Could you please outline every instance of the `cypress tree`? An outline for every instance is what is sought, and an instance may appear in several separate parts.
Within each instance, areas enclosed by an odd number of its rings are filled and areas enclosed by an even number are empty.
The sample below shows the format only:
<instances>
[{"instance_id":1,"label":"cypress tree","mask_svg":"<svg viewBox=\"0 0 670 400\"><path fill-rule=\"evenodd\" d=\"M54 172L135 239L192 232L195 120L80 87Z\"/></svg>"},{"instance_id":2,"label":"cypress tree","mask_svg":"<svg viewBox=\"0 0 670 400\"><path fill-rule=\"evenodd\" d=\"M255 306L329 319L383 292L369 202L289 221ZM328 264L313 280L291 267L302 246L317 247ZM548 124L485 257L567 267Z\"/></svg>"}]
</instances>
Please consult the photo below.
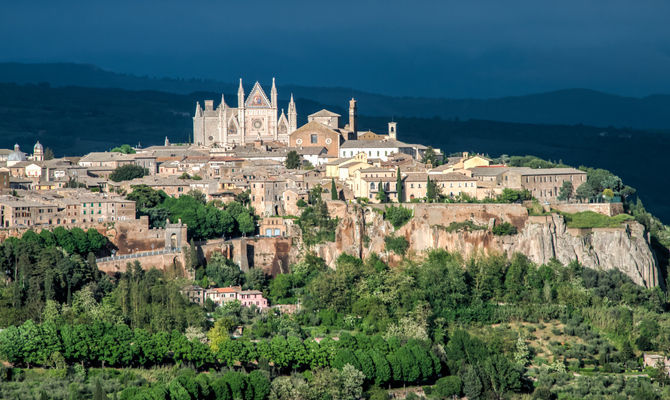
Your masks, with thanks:
<instances>
[{"instance_id":1,"label":"cypress tree","mask_svg":"<svg viewBox=\"0 0 670 400\"><path fill-rule=\"evenodd\" d=\"M334 178L331 178L331 200L338 200L339 198Z\"/></svg>"},{"instance_id":2,"label":"cypress tree","mask_svg":"<svg viewBox=\"0 0 670 400\"><path fill-rule=\"evenodd\" d=\"M404 192L402 184L402 180L399 165L397 168L396 187L397 195L397 199L398 203L402 203L403 201L404 196Z\"/></svg>"},{"instance_id":3,"label":"cypress tree","mask_svg":"<svg viewBox=\"0 0 670 400\"><path fill-rule=\"evenodd\" d=\"M93 394L93 399L96 400L102 400L106 398L105 394L102 388L100 380L99 379L95 381L95 386Z\"/></svg>"}]
</instances>

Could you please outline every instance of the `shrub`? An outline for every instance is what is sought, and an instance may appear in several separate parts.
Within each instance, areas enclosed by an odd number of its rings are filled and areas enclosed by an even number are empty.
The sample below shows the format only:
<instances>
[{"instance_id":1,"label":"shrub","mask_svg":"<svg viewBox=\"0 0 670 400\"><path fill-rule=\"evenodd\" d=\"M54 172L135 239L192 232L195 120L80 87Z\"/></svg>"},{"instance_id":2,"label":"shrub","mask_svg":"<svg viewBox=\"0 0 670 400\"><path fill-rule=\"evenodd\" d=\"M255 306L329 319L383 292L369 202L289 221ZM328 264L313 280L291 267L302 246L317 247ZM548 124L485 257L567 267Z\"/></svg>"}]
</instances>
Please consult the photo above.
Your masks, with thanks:
<instances>
[{"instance_id":1,"label":"shrub","mask_svg":"<svg viewBox=\"0 0 670 400\"><path fill-rule=\"evenodd\" d=\"M482 230L487 229L484 227L476 224L468 220L469 221L457 222L453 222L447 227L443 229L450 233L463 230L467 231Z\"/></svg>"},{"instance_id":2,"label":"shrub","mask_svg":"<svg viewBox=\"0 0 670 400\"><path fill-rule=\"evenodd\" d=\"M460 395L461 391L462 383L461 379L457 376L447 376L437 380L435 387L435 393L439 395L442 398L447 398Z\"/></svg>"},{"instance_id":3,"label":"shrub","mask_svg":"<svg viewBox=\"0 0 670 400\"><path fill-rule=\"evenodd\" d=\"M384 219L389 221L393 226L396 229L400 228L409 221L412 217L412 210L401 206L387 206L384 211Z\"/></svg>"},{"instance_id":4,"label":"shrub","mask_svg":"<svg viewBox=\"0 0 670 400\"><path fill-rule=\"evenodd\" d=\"M130 164L116 168L110 175L110 180L117 182L135 179L136 178L140 178L149 174L148 169L138 165Z\"/></svg>"},{"instance_id":5,"label":"shrub","mask_svg":"<svg viewBox=\"0 0 670 400\"><path fill-rule=\"evenodd\" d=\"M569 228L613 228L620 227L623 222L634 219L633 217L627 214L621 214L611 217L591 211L586 211L572 214L568 213L562 213L563 217L564 217Z\"/></svg>"},{"instance_id":6,"label":"shrub","mask_svg":"<svg viewBox=\"0 0 670 400\"><path fill-rule=\"evenodd\" d=\"M405 255L409 246L409 244L405 237L399 236L398 237L392 236L386 236L385 239L385 248L387 251L391 251L397 254L401 255Z\"/></svg>"},{"instance_id":7,"label":"shrub","mask_svg":"<svg viewBox=\"0 0 670 400\"><path fill-rule=\"evenodd\" d=\"M507 222L503 222L503 223L496 225L492 228L492 233L495 235L500 236L509 235L513 235L517 233L517 230L515 226Z\"/></svg>"}]
</instances>

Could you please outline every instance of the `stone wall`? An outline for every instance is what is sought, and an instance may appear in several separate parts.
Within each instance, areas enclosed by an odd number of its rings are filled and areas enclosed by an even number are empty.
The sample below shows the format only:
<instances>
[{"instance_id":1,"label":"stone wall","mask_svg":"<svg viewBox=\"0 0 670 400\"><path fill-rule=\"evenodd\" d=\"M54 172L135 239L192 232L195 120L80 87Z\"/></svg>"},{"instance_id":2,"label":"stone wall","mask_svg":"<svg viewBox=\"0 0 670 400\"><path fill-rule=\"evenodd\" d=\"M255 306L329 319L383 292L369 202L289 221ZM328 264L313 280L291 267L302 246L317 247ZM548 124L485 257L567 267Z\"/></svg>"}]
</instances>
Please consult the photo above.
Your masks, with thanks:
<instances>
[{"instance_id":1,"label":"stone wall","mask_svg":"<svg viewBox=\"0 0 670 400\"><path fill-rule=\"evenodd\" d=\"M171 267L178 266L183 272L183 267L185 264L184 253L180 252L178 253L173 253L138 257L120 260L114 260L99 262L97 264L99 270L108 274L112 275L117 272L126 272L127 264L137 261L141 264L143 269L146 270L153 268L164 270Z\"/></svg>"},{"instance_id":2,"label":"stone wall","mask_svg":"<svg viewBox=\"0 0 670 400\"><path fill-rule=\"evenodd\" d=\"M117 221L113 224L109 225L104 233L110 241L117 249L116 254L121 255L154 250L162 250L165 246L165 231L162 229L153 229L149 227L149 222L148 217L144 216L139 219L130 221Z\"/></svg>"},{"instance_id":3,"label":"stone wall","mask_svg":"<svg viewBox=\"0 0 670 400\"><path fill-rule=\"evenodd\" d=\"M224 250L240 267L245 272L252 268L259 268L269 275L274 276L280 273L286 273L290 271L289 266L296 261L292 248L292 238L258 237L253 238L239 238L230 240L226 242L227 248Z\"/></svg>"},{"instance_id":4,"label":"stone wall","mask_svg":"<svg viewBox=\"0 0 670 400\"><path fill-rule=\"evenodd\" d=\"M624 213L623 204L621 203L568 203L564 204L560 204L552 205L552 207L559 211L567 213L574 213L586 211L591 211L609 216L613 216Z\"/></svg>"}]
</instances>

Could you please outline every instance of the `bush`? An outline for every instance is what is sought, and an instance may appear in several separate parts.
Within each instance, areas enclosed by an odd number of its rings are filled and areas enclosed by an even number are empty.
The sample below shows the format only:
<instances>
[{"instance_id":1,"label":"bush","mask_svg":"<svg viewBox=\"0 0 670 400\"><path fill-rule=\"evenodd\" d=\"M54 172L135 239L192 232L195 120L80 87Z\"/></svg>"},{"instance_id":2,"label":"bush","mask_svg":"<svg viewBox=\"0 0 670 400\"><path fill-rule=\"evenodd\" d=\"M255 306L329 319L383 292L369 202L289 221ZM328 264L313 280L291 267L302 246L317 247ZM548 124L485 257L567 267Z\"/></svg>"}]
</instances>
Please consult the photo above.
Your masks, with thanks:
<instances>
[{"instance_id":1,"label":"bush","mask_svg":"<svg viewBox=\"0 0 670 400\"><path fill-rule=\"evenodd\" d=\"M397 254L401 255L405 255L409 246L409 244L405 237L399 236L398 237L392 236L386 236L385 239L385 248L387 251L391 251Z\"/></svg>"},{"instance_id":2,"label":"bush","mask_svg":"<svg viewBox=\"0 0 670 400\"><path fill-rule=\"evenodd\" d=\"M500 195L497 196L496 201L499 203L518 203L527 200L531 200L532 196L530 192L525 189L521 190L517 190L505 188Z\"/></svg>"},{"instance_id":3,"label":"bush","mask_svg":"<svg viewBox=\"0 0 670 400\"><path fill-rule=\"evenodd\" d=\"M462 222L453 222L447 227L443 229L450 233L463 230L466 231L483 230L487 228L482 226L477 225L470 220Z\"/></svg>"},{"instance_id":4,"label":"bush","mask_svg":"<svg viewBox=\"0 0 670 400\"><path fill-rule=\"evenodd\" d=\"M460 395L462 386L462 380L457 376L446 376L436 381L435 388L435 393L442 398L447 398Z\"/></svg>"},{"instance_id":5,"label":"bush","mask_svg":"<svg viewBox=\"0 0 670 400\"><path fill-rule=\"evenodd\" d=\"M613 228L620 227L622 223L633 219L633 217L627 214L621 214L611 217L591 211L586 211L572 214L568 213L562 213L563 217L564 217L569 228Z\"/></svg>"},{"instance_id":6,"label":"bush","mask_svg":"<svg viewBox=\"0 0 670 400\"><path fill-rule=\"evenodd\" d=\"M143 177L149 174L148 169L138 165L130 164L128 165L124 165L115 169L110 175L110 180L117 182L125 181Z\"/></svg>"},{"instance_id":7,"label":"bush","mask_svg":"<svg viewBox=\"0 0 670 400\"><path fill-rule=\"evenodd\" d=\"M389 221L396 230L401 227L409 221L412 217L412 210L401 206L387 206L384 211L384 219Z\"/></svg>"},{"instance_id":8,"label":"bush","mask_svg":"<svg viewBox=\"0 0 670 400\"><path fill-rule=\"evenodd\" d=\"M517 234L517 228L513 225L507 222L503 222L503 223L496 225L492 228L492 232L493 234L498 236L511 235Z\"/></svg>"}]
</instances>

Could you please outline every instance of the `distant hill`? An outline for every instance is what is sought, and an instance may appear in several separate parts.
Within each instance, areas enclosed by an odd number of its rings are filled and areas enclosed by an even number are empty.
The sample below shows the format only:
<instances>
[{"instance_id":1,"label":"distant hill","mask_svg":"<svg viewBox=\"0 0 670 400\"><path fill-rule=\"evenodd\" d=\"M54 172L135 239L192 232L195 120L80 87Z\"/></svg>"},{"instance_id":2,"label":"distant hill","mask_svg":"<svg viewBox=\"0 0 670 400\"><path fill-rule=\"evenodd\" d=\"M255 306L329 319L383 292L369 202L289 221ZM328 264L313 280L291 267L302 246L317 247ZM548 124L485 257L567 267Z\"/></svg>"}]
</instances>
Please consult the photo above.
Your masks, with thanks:
<instances>
[{"instance_id":1,"label":"distant hill","mask_svg":"<svg viewBox=\"0 0 670 400\"><path fill-rule=\"evenodd\" d=\"M87 152L107 150L122 143L149 145L161 144L167 135L172 142L187 142L192 132L192 109L196 98L216 98L217 94L203 92L186 95L166 92L74 87L50 87L46 85L0 84L0 148L9 148L18 142L25 151L30 151L36 140L53 149L57 155L79 155ZM662 184L670 141L670 134L627 129L601 128L583 125L557 125L512 123L481 120L448 120L437 118L415 118L397 117L399 139L412 143L421 143L442 148L446 152L475 151L497 156L501 154L518 155L532 154L546 159L559 160L575 166L584 165L609 169L620 176L628 184L638 189L646 206L666 222L670 222L670 206L666 200L670 193L670 187ZM379 117L360 115L360 129L370 129L384 133L390 116ZM306 115L326 106L322 103L298 97L296 101L300 112L299 123L304 123ZM346 110L341 107L330 108L344 115ZM285 103L288 99L280 97L280 103Z\"/></svg>"},{"instance_id":2,"label":"distant hill","mask_svg":"<svg viewBox=\"0 0 670 400\"><path fill-rule=\"evenodd\" d=\"M279 94L287 98L292 91L295 95L331 107L346 107L347 101L352 96L358 99L361 114L377 116L411 117L453 119L478 119L541 124L581 124L599 126L629 127L640 129L670 130L670 95L656 95L640 98L618 96L586 89L571 89L530 95L489 99L459 99L385 96L346 88L324 87L309 87L284 84L278 76ZM75 86L137 90L152 90L183 94L195 92L236 93L237 84L212 80L159 78L115 73L91 65L66 63L44 64L0 63L0 82L29 83L47 82L52 86ZM248 91L253 82L246 82ZM238 77L229 77L233 81Z\"/></svg>"}]
</instances>

